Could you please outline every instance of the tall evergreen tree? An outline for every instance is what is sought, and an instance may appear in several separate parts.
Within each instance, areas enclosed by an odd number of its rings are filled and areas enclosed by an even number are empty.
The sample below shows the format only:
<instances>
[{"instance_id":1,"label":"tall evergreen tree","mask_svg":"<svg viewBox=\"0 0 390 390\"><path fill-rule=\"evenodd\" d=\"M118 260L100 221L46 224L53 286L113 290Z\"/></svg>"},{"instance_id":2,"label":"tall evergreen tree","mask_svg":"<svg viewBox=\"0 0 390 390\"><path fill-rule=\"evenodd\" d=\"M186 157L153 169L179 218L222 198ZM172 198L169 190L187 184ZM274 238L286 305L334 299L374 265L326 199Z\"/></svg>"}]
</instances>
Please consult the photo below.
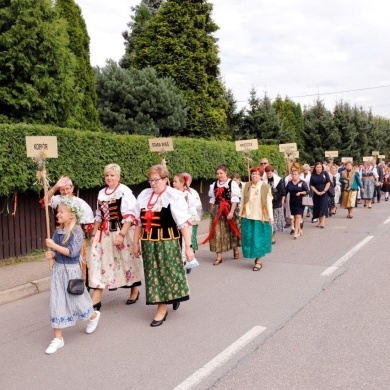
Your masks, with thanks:
<instances>
[{"instance_id":1,"label":"tall evergreen tree","mask_svg":"<svg viewBox=\"0 0 390 390\"><path fill-rule=\"evenodd\" d=\"M120 62L120 66L127 69L131 68L136 43L138 38L143 32L147 23L152 19L152 15L151 11L144 2L140 2L142 3L136 7L132 7L132 9L135 13L131 18L132 20L128 23L129 31L125 31L121 34L125 40L125 53Z\"/></svg>"},{"instance_id":2,"label":"tall evergreen tree","mask_svg":"<svg viewBox=\"0 0 390 390\"><path fill-rule=\"evenodd\" d=\"M167 0L161 7L155 17L146 24L144 32L137 39L133 58L135 66L141 69L147 66L153 66L157 71L159 76L171 76L185 96L188 108L188 134L193 136L214 137L224 137L227 133L226 114L227 104L224 98L224 87L220 79L218 49L213 34L218 28L211 18L212 5L204 0Z\"/></svg>"},{"instance_id":3,"label":"tall evergreen tree","mask_svg":"<svg viewBox=\"0 0 390 390\"><path fill-rule=\"evenodd\" d=\"M184 135L186 112L184 99L171 78L158 78L156 72L153 68L135 69L122 69L111 59L104 68L96 68L97 91L98 97L98 105L101 121L104 127L108 131L125 134L139 134L156 136L171 136Z\"/></svg>"},{"instance_id":4,"label":"tall evergreen tree","mask_svg":"<svg viewBox=\"0 0 390 390\"><path fill-rule=\"evenodd\" d=\"M225 99L228 105L226 113L227 117L227 123L228 129L232 139L235 140L241 137L240 135L244 117L244 109L238 109L237 102L231 89L228 89L225 94Z\"/></svg>"},{"instance_id":5,"label":"tall evergreen tree","mask_svg":"<svg viewBox=\"0 0 390 390\"><path fill-rule=\"evenodd\" d=\"M273 144L278 144L278 137L281 130L281 124L278 116L272 105L273 104L265 92L263 99L258 99L256 90L253 87L250 91L250 97L248 101L249 108L247 110L244 120L243 131L249 136L260 139L262 143Z\"/></svg>"},{"instance_id":6,"label":"tall evergreen tree","mask_svg":"<svg viewBox=\"0 0 390 390\"><path fill-rule=\"evenodd\" d=\"M2 0L0 11L0 121L7 122L23 122L53 124L60 126L79 126L77 115L73 102L76 98L73 75L75 64L73 55L68 48L68 38L64 21L58 18L50 0Z\"/></svg>"},{"instance_id":7,"label":"tall evergreen tree","mask_svg":"<svg viewBox=\"0 0 390 390\"><path fill-rule=\"evenodd\" d=\"M317 99L314 106L310 107L304 111L304 128L303 133L305 144L305 146L300 155L302 155L302 161L306 161L313 163L316 161L323 161L325 157L325 151L330 149L333 150L339 143L338 134L335 130L332 113L326 109L324 104L321 100Z\"/></svg>"},{"instance_id":8,"label":"tall evergreen tree","mask_svg":"<svg viewBox=\"0 0 390 390\"><path fill-rule=\"evenodd\" d=\"M90 39L87 31L86 24L81 12L80 7L76 4L74 0L56 0L56 7L60 16L67 21L67 30L69 38L69 48L74 55L76 60L76 67L74 72L75 84L75 90L77 93L78 101L74 101L75 105L79 104L78 115L78 120L82 129L96 130L101 128L96 104L96 93L94 71L90 63L90 54L89 47Z\"/></svg>"}]
</instances>

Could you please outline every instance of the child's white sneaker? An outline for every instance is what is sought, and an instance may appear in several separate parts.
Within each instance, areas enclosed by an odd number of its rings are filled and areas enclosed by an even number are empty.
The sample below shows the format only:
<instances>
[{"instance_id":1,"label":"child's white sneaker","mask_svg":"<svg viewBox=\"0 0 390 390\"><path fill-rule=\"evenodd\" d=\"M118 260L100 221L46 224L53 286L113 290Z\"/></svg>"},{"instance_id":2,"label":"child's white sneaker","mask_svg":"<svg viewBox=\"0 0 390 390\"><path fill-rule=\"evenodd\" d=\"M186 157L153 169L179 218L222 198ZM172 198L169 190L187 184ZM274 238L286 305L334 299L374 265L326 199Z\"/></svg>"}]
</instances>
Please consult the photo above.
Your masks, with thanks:
<instances>
[{"instance_id":1,"label":"child's white sneaker","mask_svg":"<svg viewBox=\"0 0 390 390\"><path fill-rule=\"evenodd\" d=\"M51 342L49 346L45 351L46 354L51 354L55 353L58 349L64 346L64 342L63 338L59 339L58 338L54 338Z\"/></svg>"},{"instance_id":2,"label":"child's white sneaker","mask_svg":"<svg viewBox=\"0 0 390 390\"><path fill-rule=\"evenodd\" d=\"M99 321L101 313L99 312L101 311L94 311L95 314L96 312L96 318L93 320L88 320L88 323L86 329L86 333L89 334L93 333L95 331Z\"/></svg>"}]
</instances>

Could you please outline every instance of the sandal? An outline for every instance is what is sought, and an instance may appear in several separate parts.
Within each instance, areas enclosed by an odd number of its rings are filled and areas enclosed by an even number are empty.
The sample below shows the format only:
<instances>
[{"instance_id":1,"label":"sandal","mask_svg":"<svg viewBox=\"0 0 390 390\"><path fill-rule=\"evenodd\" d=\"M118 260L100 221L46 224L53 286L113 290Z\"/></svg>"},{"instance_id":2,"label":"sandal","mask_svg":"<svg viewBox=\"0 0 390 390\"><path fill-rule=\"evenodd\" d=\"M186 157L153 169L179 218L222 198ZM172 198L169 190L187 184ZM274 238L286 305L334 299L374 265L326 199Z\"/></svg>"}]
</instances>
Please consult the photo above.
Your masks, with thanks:
<instances>
[{"instance_id":1,"label":"sandal","mask_svg":"<svg viewBox=\"0 0 390 390\"><path fill-rule=\"evenodd\" d=\"M222 263L223 260L222 257L217 257L213 264L215 266L220 265L218 264Z\"/></svg>"},{"instance_id":2,"label":"sandal","mask_svg":"<svg viewBox=\"0 0 390 390\"><path fill-rule=\"evenodd\" d=\"M276 240L272 240L271 244L272 242L272 245L276 244Z\"/></svg>"},{"instance_id":3,"label":"sandal","mask_svg":"<svg viewBox=\"0 0 390 390\"><path fill-rule=\"evenodd\" d=\"M255 263L255 264L253 268L253 271L260 271L262 268L262 263L260 262L259 264L256 260Z\"/></svg>"},{"instance_id":4,"label":"sandal","mask_svg":"<svg viewBox=\"0 0 390 390\"><path fill-rule=\"evenodd\" d=\"M233 251L233 258L235 259L239 259L239 252L238 248L234 248Z\"/></svg>"}]
</instances>

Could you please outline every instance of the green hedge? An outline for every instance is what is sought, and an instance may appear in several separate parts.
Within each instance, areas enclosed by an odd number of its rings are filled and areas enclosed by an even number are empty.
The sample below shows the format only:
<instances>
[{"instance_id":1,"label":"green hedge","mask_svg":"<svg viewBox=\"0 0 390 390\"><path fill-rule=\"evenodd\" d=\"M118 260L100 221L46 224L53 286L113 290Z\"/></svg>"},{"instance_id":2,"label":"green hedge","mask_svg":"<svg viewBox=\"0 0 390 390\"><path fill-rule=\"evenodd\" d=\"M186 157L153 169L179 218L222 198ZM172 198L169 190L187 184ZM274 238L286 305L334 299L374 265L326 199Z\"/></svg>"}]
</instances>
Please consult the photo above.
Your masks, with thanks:
<instances>
[{"instance_id":1,"label":"green hedge","mask_svg":"<svg viewBox=\"0 0 390 390\"><path fill-rule=\"evenodd\" d=\"M0 195L7 195L13 192L23 192L27 190L40 190L39 186L34 186L37 168L32 159L26 157L25 135L57 136L59 158L53 159L48 159L47 172L48 177L53 182L63 175L70 176L78 188L85 189L101 187L103 183L103 169L105 165L115 162L121 166L122 170L121 181L126 184L131 185L139 184L146 181L146 170L151 166L160 162L159 154L149 152L148 136L120 135L67 129L50 126L18 124L0 124ZM167 165L171 175L178 172L188 171L195 179L211 179L215 177L214 171L216 166L222 163L227 165L231 173L238 172L246 179L247 171L242 153L236 152L234 142L222 141L208 141L200 139L180 138L173 138L175 151L166 153ZM285 166L283 156L278 150L277 146L262 146L257 151L251 151L252 165L257 165L260 158L265 157L270 160L279 172L285 172Z\"/></svg>"}]
</instances>

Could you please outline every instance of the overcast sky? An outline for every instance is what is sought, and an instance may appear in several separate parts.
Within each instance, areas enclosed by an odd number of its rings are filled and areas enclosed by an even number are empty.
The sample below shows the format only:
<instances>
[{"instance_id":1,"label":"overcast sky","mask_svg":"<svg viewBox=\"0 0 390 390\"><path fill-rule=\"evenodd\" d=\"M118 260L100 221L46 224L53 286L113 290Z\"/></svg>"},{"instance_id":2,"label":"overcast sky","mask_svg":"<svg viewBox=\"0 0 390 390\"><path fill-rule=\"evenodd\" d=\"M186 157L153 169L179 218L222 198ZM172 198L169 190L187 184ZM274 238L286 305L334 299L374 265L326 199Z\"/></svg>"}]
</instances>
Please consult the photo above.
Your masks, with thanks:
<instances>
[{"instance_id":1,"label":"overcast sky","mask_svg":"<svg viewBox=\"0 0 390 390\"><path fill-rule=\"evenodd\" d=\"M390 117L390 1L386 0L245 0L213 0L213 19L220 28L217 33L221 64L221 75L227 87L233 90L236 99L245 105L251 88L255 87L260 98L266 93L273 100L279 95L283 97L287 96L304 105L312 105L318 94L329 109L333 109L335 101L343 100L361 106L367 110L371 107L374 114ZM110 58L118 61L124 53L122 33L130 19L130 7L139 4L141 0L76 0L82 10L91 40L91 65L104 66L106 59Z\"/></svg>"}]
</instances>

